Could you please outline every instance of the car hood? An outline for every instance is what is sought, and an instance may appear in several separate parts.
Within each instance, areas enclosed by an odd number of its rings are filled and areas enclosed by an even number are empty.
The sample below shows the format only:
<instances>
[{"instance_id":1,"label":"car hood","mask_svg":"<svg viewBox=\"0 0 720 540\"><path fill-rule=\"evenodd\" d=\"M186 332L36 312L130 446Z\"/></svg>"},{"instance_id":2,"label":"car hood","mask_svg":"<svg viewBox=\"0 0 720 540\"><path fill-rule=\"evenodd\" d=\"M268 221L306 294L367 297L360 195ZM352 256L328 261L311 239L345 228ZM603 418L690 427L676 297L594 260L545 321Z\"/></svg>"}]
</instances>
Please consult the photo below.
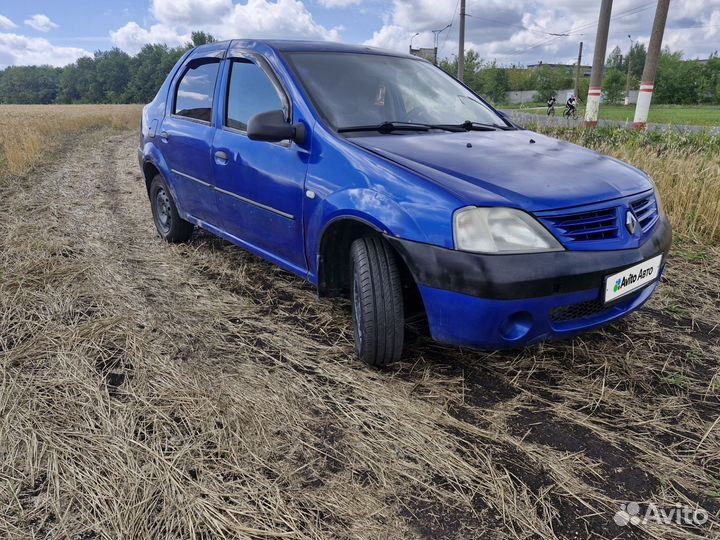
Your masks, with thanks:
<instances>
[{"instance_id":1,"label":"car hood","mask_svg":"<svg viewBox=\"0 0 720 540\"><path fill-rule=\"evenodd\" d=\"M632 195L650 189L653 185L644 173L615 159L563 141L525 130L508 131L475 132L355 137L352 141L365 149L408 168L441 185L468 204L510 205L530 211L541 211L585 205Z\"/></svg>"}]
</instances>

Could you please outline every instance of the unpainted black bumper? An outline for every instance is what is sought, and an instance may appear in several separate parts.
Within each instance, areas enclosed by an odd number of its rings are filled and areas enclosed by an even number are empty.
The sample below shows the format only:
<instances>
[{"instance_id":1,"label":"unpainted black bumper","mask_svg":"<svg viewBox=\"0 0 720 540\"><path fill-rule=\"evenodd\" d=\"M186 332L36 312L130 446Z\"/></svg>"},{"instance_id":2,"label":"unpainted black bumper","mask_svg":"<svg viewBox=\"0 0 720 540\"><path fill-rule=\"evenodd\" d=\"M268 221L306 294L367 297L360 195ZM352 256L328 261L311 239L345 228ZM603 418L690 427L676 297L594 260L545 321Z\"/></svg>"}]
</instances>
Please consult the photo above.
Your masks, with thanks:
<instances>
[{"instance_id":1,"label":"unpainted black bumper","mask_svg":"<svg viewBox=\"0 0 720 540\"><path fill-rule=\"evenodd\" d=\"M601 297L607 276L661 254L667 256L672 242L671 227L666 217L662 216L648 239L637 249L607 251L570 251L515 255L487 255L464 252L388 237L388 241L396 248L416 280L424 302L433 337L439 341L488 349L499 349L566 337L600 326L634 311L646 301L657 287L659 280L611 304L604 304ZM566 314L576 312L581 316L568 318ZM665 256L661 266L661 275L665 264Z\"/></svg>"}]
</instances>

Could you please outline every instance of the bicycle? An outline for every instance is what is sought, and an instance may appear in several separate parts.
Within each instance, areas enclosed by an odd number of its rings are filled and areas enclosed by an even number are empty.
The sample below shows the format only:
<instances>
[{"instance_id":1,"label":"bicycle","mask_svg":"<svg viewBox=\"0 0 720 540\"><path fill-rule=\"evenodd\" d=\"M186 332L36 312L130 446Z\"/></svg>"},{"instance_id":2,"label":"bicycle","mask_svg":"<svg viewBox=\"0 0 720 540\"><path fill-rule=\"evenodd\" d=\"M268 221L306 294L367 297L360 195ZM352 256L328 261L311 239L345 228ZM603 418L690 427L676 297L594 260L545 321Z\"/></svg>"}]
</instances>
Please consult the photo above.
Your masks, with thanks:
<instances>
[{"instance_id":1,"label":"bicycle","mask_svg":"<svg viewBox=\"0 0 720 540\"><path fill-rule=\"evenodd\" d=\"M554 104L553 106L552 104L550 107L549 105L547 112L547 116L552 117L554 117L556 113Z\"/></svg>"},{"instance_id":2,"label":"bicycle","mask_svg":"<svg viewBox=\"0 0 720 540\"><path fill-rule=\"evenodd\" d=\"M577 109L575 108L569 109L571 108L566 107L563 113L563 117L566 118L573 118L573 120L577 120L578 118Z\"/></svg>"}]
</instances>

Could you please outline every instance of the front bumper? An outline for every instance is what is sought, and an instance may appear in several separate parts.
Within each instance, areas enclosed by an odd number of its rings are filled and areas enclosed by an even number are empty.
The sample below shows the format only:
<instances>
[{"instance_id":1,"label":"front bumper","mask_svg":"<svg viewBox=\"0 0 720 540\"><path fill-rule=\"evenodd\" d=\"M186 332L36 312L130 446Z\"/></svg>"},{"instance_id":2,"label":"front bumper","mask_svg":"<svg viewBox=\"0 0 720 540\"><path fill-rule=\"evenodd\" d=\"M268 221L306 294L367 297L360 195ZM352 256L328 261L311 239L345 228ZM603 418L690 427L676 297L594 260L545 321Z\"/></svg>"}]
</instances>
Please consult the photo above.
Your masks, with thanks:
<instances>
[{"instance_id":1,"label":"front bumper","mask_svg":"<svg viewBox=\"0 0 720 540\"><path fill-rule=\"evenodd\" d=\"M658 286L659 279L642 289L607 305L603 304L601 298L605 277L658 255L667 255L671 245L671 226L663 215L646 241L638 249L605 251L570 251L517 255L488 255L468 253L394 238L387 238L400 254L415 278L422 296L433 338L438 341L492 350L526 345L545 340L561 339L602 325L622 317L643 305ZM666 262L663 257L660 275Z\"/></svg>"}]
</instances>

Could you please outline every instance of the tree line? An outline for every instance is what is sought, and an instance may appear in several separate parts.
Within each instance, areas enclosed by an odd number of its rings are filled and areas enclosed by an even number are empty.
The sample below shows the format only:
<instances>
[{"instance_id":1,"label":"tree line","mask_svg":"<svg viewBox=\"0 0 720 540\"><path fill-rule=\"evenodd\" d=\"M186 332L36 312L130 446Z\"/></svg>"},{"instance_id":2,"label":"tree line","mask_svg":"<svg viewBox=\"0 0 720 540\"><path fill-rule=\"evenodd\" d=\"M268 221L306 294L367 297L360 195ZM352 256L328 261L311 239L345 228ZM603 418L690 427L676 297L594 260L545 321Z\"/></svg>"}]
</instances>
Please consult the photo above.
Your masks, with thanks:
<instances>
[{"instance_id":1,"label":"tree line","mask_svg":"<svg viewBox=\"0 0 720 540\"><path fill-rule=\"evenodd\" d=\"M146 103L152 100L170 70L185 52L195 46L216 41L212 36L203 32L192 32L191 37L192 41L179 47L156 44L145 45L134 57L116 48L106 51L96 51L93 57L82 57L72 64L61 68L46 66L11 66L0 72L0 103L27 104L49 104L53 103L74 104Z\"/></svg>"},{"instance_id":2,"label":"tree line","mask_svg":"<svg viewBox=\"0 0 720 540\"><path fill-rule=\"evenodd\" d=\"M138 54L131 56L117 48L96 52L93 57L84 57L63 68L47 66L16 66L0 71L0 103L39 104L62 103L147 103L152 99L173 65L191 47L215 41L212 36L203 32L193 32L191 42L179 47L154 44L144 46ZM517 66L500 66L494 61L484 61L476 51L469 49L466 53L464 80L468 86L494 103L502 104L508 91L536 90L535 100L543 102L557 91L575 87L575 68L545 66L529 69ZM659 62L653 102L663 104L720 104L720 57L715 53L705 62L683 60L683 52L673 52L666 48L662 54ZM643 43L635 43L625 57L618 46L611 52L606 63L603 87L606 101L613 104L624 99L629 66L631 90L638 88L647 53ZM457 72L457 60L441 60L440 67L454 76ZM587 95L588 79L581 77L580 97Z\"/></svg>"},{"instance_id":3,"label":"tree line","mask_svg":"<svg viewBox=\"0 0 720 540\"><path fill-rule=\"evenodd\" d=\"M550 95L555 95L559 90L575 88L575 70L573 66L553 66L543 65L529 69L515 66L507 67L498 66L496 62L483 61L475 50L468 50L465 57L464 81L469 87L496 104L502 104L508 91L535 91L534 101L545 102ZM720 58L716 52L706 61L685 60L682 52L666 48L661 55L656 76L653 103L662 104L720 104ZM604 72L603 91L606 102L619 104L624 98L629 73L631 90L638 90L646 56L646 46L641 43L633 43L628 55L623 55L620 48L616 47L608 56ZM440 67L452 75L457 74L457 59L440 61ZM588 77L581 76L579 94L582 99L587 95L589 83Z\"/></svg>"}]
</instances>

